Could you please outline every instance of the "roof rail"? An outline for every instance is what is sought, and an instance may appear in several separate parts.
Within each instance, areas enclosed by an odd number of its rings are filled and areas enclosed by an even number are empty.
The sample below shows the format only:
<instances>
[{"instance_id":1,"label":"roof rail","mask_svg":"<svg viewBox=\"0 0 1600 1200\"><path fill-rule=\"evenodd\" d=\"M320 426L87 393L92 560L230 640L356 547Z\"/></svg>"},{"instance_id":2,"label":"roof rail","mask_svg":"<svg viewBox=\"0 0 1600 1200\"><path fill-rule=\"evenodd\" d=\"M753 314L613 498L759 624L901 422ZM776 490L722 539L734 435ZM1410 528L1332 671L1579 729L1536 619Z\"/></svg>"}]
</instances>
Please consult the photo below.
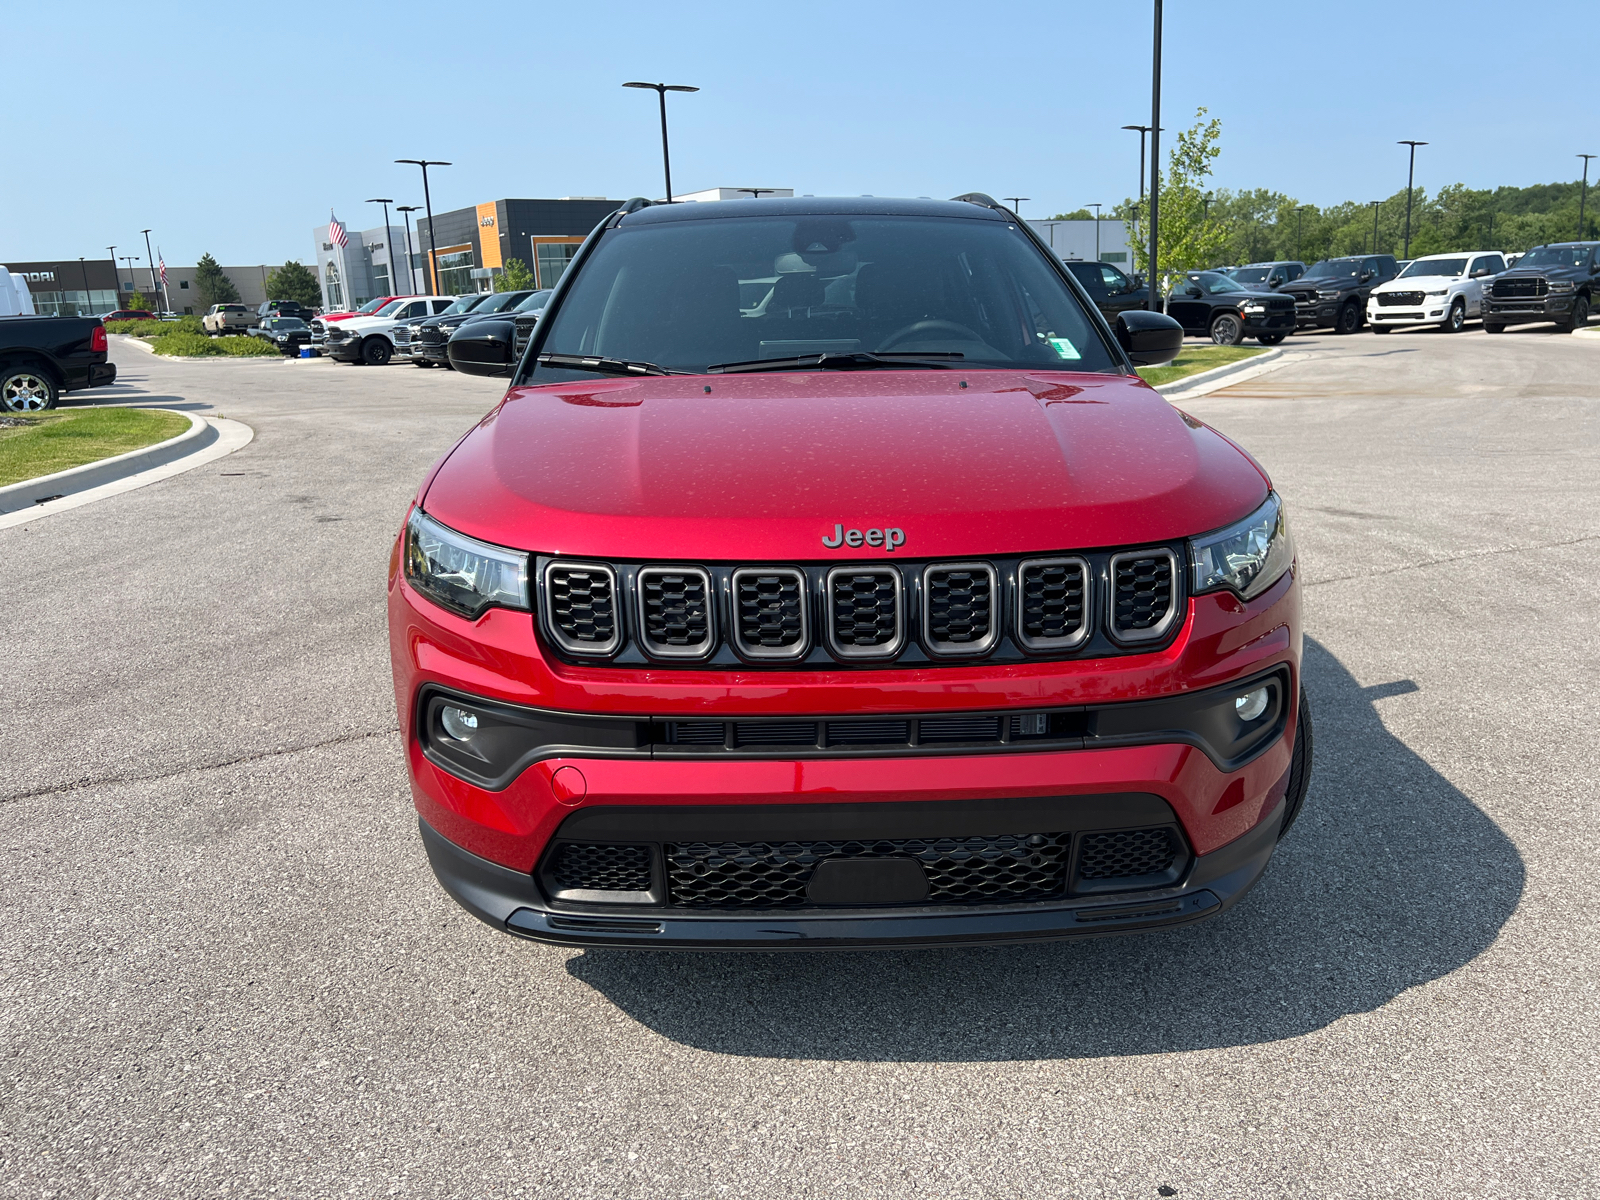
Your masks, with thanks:
<instances>
[{"instance_id":1,"label":"roof rail","mask_svg":"<svg viewBox=\"0 0 1600 1200\"><path fill-rule=\"evenodd\" d=\"M601 227L606 228L611 228L625 216L651 206L657 203L640 196L636 196L627 200L609 214L603 221Z\"/></svg>"},{"instance_id":2,"label":"roof rail","mask_svg":"<svg viewBox=\"0 0 1600 1200\"><path fill-rule=\"evenodd\" d=\"M992 209L1014 216L1011 210L1007 209L992 197L980 192L969 192L952 198L952 202L966 202Z\"/></svg>"}]
</instances>

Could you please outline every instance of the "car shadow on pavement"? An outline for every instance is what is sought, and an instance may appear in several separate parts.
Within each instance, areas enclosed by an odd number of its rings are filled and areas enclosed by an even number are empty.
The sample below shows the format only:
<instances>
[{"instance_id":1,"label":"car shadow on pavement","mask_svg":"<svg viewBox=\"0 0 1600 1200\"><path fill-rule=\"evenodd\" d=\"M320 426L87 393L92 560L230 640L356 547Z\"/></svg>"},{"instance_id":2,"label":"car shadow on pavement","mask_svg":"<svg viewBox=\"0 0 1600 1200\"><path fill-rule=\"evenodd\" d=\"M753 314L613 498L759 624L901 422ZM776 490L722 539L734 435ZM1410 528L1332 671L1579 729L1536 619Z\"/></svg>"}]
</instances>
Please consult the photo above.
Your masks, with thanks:
<instances>
[{"instance_id":1,"label":"car shadow on pavement","mask_svg":"<svg viewBox=\"0 0 1600 1200\"><path fill-rule=\"evenodd\" d=\"M1307 640L1305 673L1316 716L1316 765L1305 810L1258 886L1231 911L1201 924L1152 934L1000 947L836 953L687 953L590 950L569 958L567 970L644 1025L686 1046L741 1056L880 1061L1005 1061L1158 1053L1258 1043L1306 1034L1349 1014L1374 1010L1400 993L1464 966L1491 945L1519 902L1525 875L1521 855L1494 822L1383 726L1373 701L1417 690L1409 680L1362 688L1324 647Z\"/></svg>"}]
</instances>

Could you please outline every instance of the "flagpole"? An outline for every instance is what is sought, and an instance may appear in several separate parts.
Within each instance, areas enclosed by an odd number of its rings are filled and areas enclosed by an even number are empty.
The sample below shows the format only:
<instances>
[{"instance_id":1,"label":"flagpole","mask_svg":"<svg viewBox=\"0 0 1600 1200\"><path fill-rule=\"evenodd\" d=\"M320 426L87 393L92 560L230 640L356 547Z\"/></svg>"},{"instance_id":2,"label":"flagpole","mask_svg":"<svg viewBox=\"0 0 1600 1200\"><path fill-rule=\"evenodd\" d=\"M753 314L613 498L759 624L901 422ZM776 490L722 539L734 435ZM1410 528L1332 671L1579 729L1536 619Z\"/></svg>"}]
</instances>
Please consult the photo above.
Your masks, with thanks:
<instances>
[{"instance_id":1,"label":"flagpole","mask_svg":"<svg viewBox=\"0 0 1600 1200\"><path fill-rule=\"evenodd\" d=\"M167 312L173 312L171 303L163 252L158 246L157 251L160 261L160 272L161 288L164 299L164 307Z\"/></svg>"}]
</instances>

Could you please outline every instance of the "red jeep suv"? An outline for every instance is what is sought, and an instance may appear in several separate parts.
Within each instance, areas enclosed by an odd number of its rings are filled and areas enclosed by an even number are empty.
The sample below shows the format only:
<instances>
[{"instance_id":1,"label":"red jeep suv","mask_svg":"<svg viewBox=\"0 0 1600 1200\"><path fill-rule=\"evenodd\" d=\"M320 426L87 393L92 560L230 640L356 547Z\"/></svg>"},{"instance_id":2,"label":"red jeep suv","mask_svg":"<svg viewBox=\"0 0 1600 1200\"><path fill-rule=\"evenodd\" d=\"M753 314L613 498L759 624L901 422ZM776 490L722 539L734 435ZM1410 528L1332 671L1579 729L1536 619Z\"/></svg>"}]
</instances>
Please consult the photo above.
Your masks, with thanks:
<instances>
[{"instance_id":1,"label":"red jeep suv","mask_svg":"<svg viewBox=\"0 0 1600 1200\"><path fill-rule=\"evenodd\" d=\"M509 391L424 480L395 543L389 581L389 629L398 711L423 842L442 886L474 915L511 934L573 946L781 949L999 942L1150 929L1218 914L1257 880L1306 793L1312 733L1301 685L1301 620L1294 553L1282 504L1260 466L1224 436L1169 405L1133 369L1175 356L1182 329L1161 313L1122 312L1114 328L1031 230L987 196L946 201L779 199L669 205L630 200L584 242L537 324L491 318L464 328L448 344L458 370L511 376Z\"/></svg>"}]
</instances>

